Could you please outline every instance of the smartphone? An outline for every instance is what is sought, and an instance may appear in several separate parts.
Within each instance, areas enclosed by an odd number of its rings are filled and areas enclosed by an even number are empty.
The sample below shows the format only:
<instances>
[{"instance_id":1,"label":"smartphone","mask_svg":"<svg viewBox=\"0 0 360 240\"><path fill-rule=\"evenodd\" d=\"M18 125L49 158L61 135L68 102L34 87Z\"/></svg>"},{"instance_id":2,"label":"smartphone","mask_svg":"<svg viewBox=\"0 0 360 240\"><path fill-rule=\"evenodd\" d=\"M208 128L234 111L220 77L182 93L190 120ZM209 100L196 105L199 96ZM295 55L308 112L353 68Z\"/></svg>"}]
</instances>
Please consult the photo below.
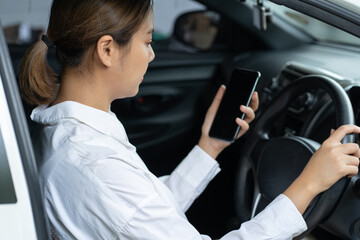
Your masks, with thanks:
<instances>
[{"instance_id":1,"label":"smartphone","mask_svg":"<svg viewBox=\"0 0 360 240\"><path fill-rule=\"evenodd\" d=\"M238 117L244 120L245 114L240 111L240 105L249 106L253 93L255 90L258 80L261 76L260 72L256 71L239 68L235 68L232 73L231 78L227 86L223 97L209 132L209 136L215 138L231 142L235 141L240 129L235 120Z\"/></svg>"}]
</instances>

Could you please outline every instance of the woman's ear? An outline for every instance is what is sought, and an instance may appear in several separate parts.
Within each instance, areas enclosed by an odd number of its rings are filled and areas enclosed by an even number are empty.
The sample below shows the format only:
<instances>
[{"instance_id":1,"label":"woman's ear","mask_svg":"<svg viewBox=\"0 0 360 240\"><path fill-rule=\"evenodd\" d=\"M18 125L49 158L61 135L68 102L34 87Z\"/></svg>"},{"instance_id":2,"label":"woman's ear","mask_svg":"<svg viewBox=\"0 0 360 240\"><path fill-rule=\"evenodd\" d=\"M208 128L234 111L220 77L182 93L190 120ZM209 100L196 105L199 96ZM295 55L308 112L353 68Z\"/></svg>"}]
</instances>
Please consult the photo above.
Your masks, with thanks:
<instances>
[{"instance_id":1,"label":"woman's ear","mask_svg":"<svg viewBox=\"0 0 360 240\"><path fill-rule=\"evenodd\" d=\"M107 67L111 67L113 58L114 58L115 52L115 43L113 38L109 35L104 35L97 41L96 50L96 52L98 56L100 61L103 65Z\"/></svg>"}]
</instances>

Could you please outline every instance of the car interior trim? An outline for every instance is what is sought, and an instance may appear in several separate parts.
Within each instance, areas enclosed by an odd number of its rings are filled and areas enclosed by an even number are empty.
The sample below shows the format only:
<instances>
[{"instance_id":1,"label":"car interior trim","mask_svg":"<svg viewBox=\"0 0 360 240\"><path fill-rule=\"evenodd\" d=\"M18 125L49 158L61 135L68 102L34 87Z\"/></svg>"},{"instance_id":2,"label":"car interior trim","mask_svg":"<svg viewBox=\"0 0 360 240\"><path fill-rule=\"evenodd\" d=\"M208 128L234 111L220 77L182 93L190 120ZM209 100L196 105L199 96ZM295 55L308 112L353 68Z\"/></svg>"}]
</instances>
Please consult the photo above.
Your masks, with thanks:
<instances>
[{"instance_id":1,"label":"car interior trim","mask_svg":"<svg viewBox=\"0 0 360 240\"><path fill-rule=\"evenodd\" d=\"M5 94L7 104L9 107L9 114L10 112L13 127L17 141L18 150L21 157L23 167L19 168L24 170L32 211L33 219L37 223L35 226L38 239L48 239L47 230L46 232L47 226L45 212L42 203L42 196L39 183L36 164L29 132L28 130L25 116L19 91L17 87L10 56L6 44L3 30L1 27L0 34L0 73L3 78L3 86Z\"/></svg>"}]
</instances>

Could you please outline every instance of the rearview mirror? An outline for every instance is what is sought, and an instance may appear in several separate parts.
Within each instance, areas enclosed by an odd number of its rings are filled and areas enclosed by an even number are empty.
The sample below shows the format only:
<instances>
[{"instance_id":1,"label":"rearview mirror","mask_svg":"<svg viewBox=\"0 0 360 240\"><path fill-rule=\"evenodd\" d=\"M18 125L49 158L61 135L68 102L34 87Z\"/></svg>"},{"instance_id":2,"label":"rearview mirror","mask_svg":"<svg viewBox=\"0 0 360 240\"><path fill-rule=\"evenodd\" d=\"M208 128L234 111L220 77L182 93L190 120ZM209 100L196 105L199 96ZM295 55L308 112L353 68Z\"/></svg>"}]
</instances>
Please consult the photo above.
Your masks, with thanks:
<instances>
[{"instance_id":1,"label":"rearview mirror","mask_svg":"<svg viewBox=\"0 0 360 240\"><path fill-rule=\"evenodd\" d=\"M220 15L214 12L208 11L197 11L183 14L178 17L175 23L174 30L174 35L176 39L183 43L187 45L201 50L205 50L209 49L214 41L218 31L218 24L220 19Z\"/></svg>"}]
</instances>

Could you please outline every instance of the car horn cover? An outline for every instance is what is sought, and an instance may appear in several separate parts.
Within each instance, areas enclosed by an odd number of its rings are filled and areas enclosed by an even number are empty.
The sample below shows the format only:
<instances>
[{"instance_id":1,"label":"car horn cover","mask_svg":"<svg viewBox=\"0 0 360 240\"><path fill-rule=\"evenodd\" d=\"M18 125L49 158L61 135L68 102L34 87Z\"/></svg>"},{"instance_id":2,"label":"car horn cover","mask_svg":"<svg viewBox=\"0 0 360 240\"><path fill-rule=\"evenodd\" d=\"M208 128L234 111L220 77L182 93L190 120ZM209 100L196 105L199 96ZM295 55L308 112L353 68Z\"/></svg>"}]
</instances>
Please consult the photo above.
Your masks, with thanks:
<instances>
[{"instance_id":1,"label":"car horn cover","mask_svg":"<svg viewBox=\"0 0 360 240\"><path fill-rule=\"evenodd\" d=\"M303 139L299 137L283 137L271 139L265 146L259 160L258 172L257 174L261 193L266 198L273 199L286 190L291 183L298 177L306 165L308 161L320 145L319 143L307 139Z\"/></svg>"},{"instance_id":2,"label":"car horn cover","mask_svg":"<svg viewBox=\"0 0 360 240\"><path fill-rule=\"evenodd\" d=\"M299 137L280 137L269 140L266 144L260 156L258 164L257 173L258 182L263 201L258 204L257 213L261 210L272 200L285 191L288 187L300 174L311 157L320 146L320 144L312 140Z\"/></svg>"}]
</instances>

